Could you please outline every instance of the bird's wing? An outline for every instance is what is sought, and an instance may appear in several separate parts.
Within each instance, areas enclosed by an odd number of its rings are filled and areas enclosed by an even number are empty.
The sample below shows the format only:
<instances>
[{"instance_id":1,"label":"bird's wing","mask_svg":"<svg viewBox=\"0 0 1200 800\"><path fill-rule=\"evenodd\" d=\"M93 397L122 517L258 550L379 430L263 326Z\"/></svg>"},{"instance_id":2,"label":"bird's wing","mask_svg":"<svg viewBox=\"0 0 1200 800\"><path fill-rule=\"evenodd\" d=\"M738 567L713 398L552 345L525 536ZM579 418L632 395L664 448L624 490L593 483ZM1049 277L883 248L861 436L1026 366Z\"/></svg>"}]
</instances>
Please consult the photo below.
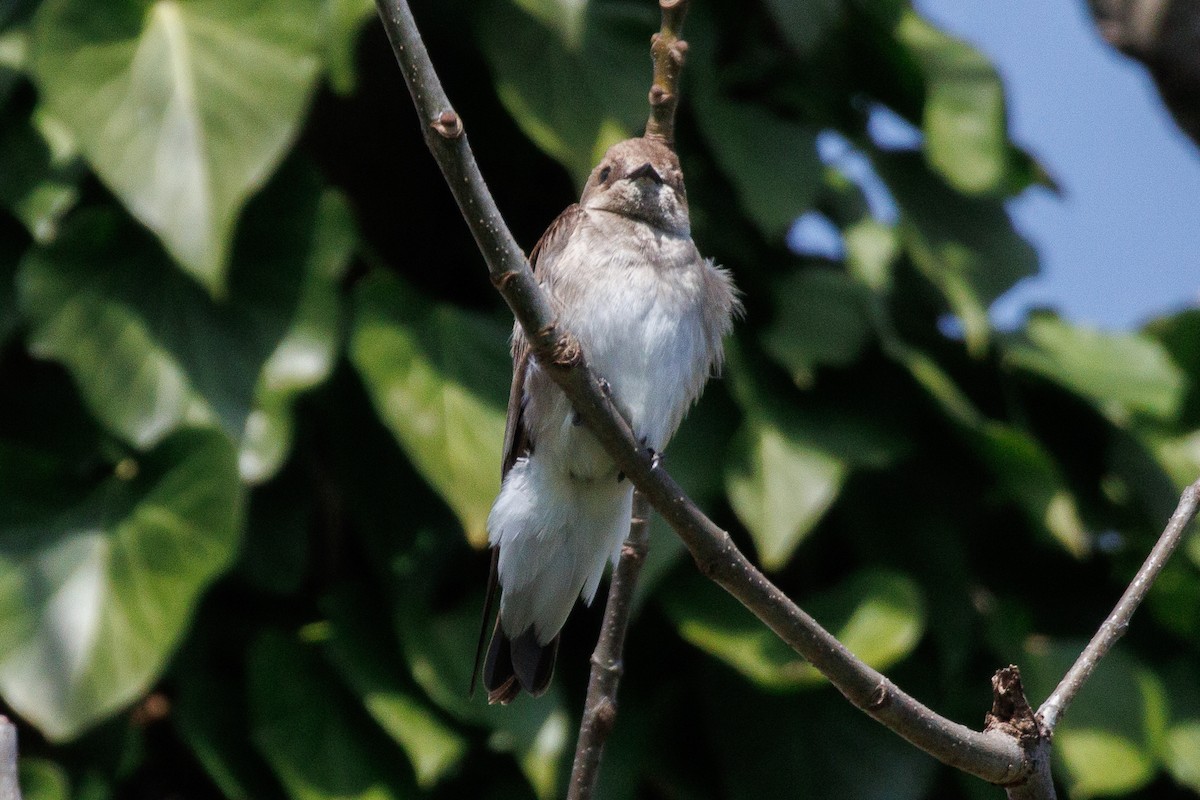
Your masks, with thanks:
<instances>
[{"instance_id":1,"label":"bird's wing","mask_svg":"<svg viewBox=\"0 0 1200 800\"><path fill-rule=\"evenodd\" d=\"M503 480L517 459L532 452L533 445L524 422L525 397L524 393L525 381L531 355L528 341L518 323L514 330L512 351L513 359L513 375L509 399L501 467ZM545 282L552 281L553 266L565 244L584 216L583 208L577 204L573 204L563 211L550 225L536 244L530 254L530 263L535 274Z\"/></svg>"},{"instance_id":2,"label":"bird's wing","mask_svg":"<svg viewBox=\"0 0 1200 800\"><path fill-rule=\"evenodd\" d=\"M531 356L529 343L518 323L514 330L512 350L513 374L507 411L506 428L501 461L502 481L519 458L531 454L534 446L524 421L525 399L525 382ZM562 248L584 216L583 208L576 203L563 211L545 231L530 253L529 259L536 276L539 272L539 264L545 263L541 272L545 278ZM498 550L493 548L481 628L472 674L471 689L473 693L484 650L498 582Z\"/></svg>"}]
</instances>

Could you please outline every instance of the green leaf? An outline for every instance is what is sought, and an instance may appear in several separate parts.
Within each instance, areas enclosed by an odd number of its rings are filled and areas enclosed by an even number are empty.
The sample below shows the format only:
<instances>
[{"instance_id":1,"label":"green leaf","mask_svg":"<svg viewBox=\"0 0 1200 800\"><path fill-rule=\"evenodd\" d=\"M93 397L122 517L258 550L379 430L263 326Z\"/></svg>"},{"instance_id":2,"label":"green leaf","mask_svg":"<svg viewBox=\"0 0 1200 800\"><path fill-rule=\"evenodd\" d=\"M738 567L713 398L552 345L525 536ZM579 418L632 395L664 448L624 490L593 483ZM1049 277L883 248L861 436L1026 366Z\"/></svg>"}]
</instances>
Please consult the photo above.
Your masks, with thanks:
<instances>
[{"instance_id":1,"label":"green leaf","mask_svg":"<svg viewBox=\"0 0 1200 800\"><path fill-rule=\"evenodd\" d=\"M225 437L213 431L190 430L177 434L143 456L122 458L108 477L93 487L77 487L67 467L37 469L28 459L0 458L0 514L0 687L6 701L52 740L67 740L131 702L156 679L187 626L200 592L231 563L237 547L242 505L234 454Z\"/></svg>"},{"instance_id":2,"label":"green leaf","mask_svg":"<svg viewBox=\"0 0 1200 800\"><path fill-rule=\"evenodd\" d=\"M1068 323L1048 314L1039 314L1030 318L1021 337L1011 342L1006 352L1006 360L1018 368L1041 376L1091 401L1114 422L1123 423L1131 413L1146 415L1170 422L1178 412L1185 387L1184 376L1159 342L1143 334L1133 333L1106 333Z\"/></svg>"},{"instance_id":3,"label":"green leaf","mask_svg":"<svg viewBox=\"0 0 1200 800\"><path fill-rule=\"evenodd\" d=\"M778 285L772 294L778 304L775 318L763 335L764 346L773 357L788 369L798 386L808 387L814 382L816 368L823 365L842 367L852 364L859 356L872 336L872 328L867 312L868 297L865 288L853 282L843 272L821 268L811 268L792 274Z\"/></svg>"},{"instance_id":4,"label":"green leaf","mask_svg":"<svg viewBox=\"0 0 1200 800\"><path fill-rule=\"evenodd\" d=\"M1172 726L1167 735L1167 750L1166 757L1167 767L1175 781L1200 794L1200 719L1193 719L1186 722Z\"/></svg>"},{"instance_id":5,"label":"green leaf","mask_svg":"<svg viewBox=\"0 0 1200 800\"><path fill-rule=\"evenodd\" d=\"M394 561L392 576L398 591L394 623L413 679L437 706L461 722L489 729L489 747L498 752L512 753L538 799L545 800L562 796L560 785L564 763L569 758L573 732L561 680L554 680L545 694L536 699L523 696L509 706L489 705L480 692L470 698L465 690L471 683L472 654L476 645L483 599L478 595L447 609L433 597L448 570L457 575L462 563L462 555L447 551L444 532L421 530L413 548Z\"/></svg>"},{"instance_id":6,"label":"green leaf","mask_svg":"<svg viewBox=\"0 0 1200 800\"><path fill-rule=\"evenodd\" d=\"M1085 798L1129 793L1149 783L1159 769L1159 757L1166 745L1166 694L1160 680L1127 652L1119 648L1110 653L1101 661L1056 728L1054 753L1057 765L1064 771L1071 797ZM1023 672L1031 699L1046 697L1086 644L1081 641L1054 641L1032 636L1027 642Z\"/></svg>"},{"instance_id":7,"label":"green leaf","mask_svg":"<svg viewBox=\"0 0 1200 800\"><path fill-rule=\"evenodd\" d=\"M355 60L357 44L360 32L367 22L373 20L377 14L376 5L372 0L322 0L322 12L324 17L322 28L326 33L324 40L325 58L329 84L338 95L348 96L354 93L357 81Z\"/></svg>"},{"instance_id":8,"label":"green leaf","mask_svg":"<svg viewBox=\"0 0 1200 800\"><path fill-rule=\"evenodd\" d=\"M905 248L920 271L938 288L962 323L968 348L975 357L983 353L991 336L987 310L992 302L1022 278L1036 274L1036 254L1030 245L1016 233L1001 202L995 199L966 197L956 192L933 175L912 154L876 154L875 165L901 208L901 234Z\"/></svg>"},{"instance_id":9,"label":"green leaf","mask_svg":"<svg viewBox=\"0 0 1200 800\"><path fill-rule=\"evenodd\" d=\"M773 691L784 691L821 685L826 679L728 594L696 575L674 581L660 594L664 607L686 641L724 662L762 688ZM904 659L913 651L925 632L925 604L922 592L912 579L900 573L880 570L861 570L831 590L804 602L804 607L866 664L883 671Z\"/></svg>"},{"instance_id":10,"label":"green leaf","mask_svg":"<svg viewBox=\"0 0 1200 800\"><path fill-rule=\"evenodd\" d=\"M331 635L324 645L329 658L360 698L371 716L405 752L414 770L418 787L429 790L459 764L467 752L467 742L458 732L444 722L412 691L398 680L395 665L400 662L399 654L381 646L379 626L367 622L378 622L370 607L344 591L329 597L323 605L329 617Z\"/></svg>"},{"instance_id":11,"label":"green leaf","mask_svg":"<svg viewBox=\"0 0 1200 800\"><path fill-rule=\"evenodd\" d=\"M312 174L288 170L253 204L239 239L228 302L218 304L187 279L168 267L156 245L110 210L89 210L76 216L55 242L28 254L19 275L20 304L31 321L30 349L38 356L58 360L68 369L93 413L110 430L137 447L151 447L187 419L213 420L243 445L239 460L243 477L258 482L273 473L291 447L289 405L296 394L324 380L336 358L340 314L336 280L350 255L345 204L332 195L320 197Z\"/></svg>"},{"instance_id":12,"label":"green leaf","mask_svg":"<svg viewBox=\"0 0 1200 800\"><path fill-rule=\"evenodd\" d=\"M848 466L841 458L814 445L803 424L783 424L751 414L734 437L726 470L726 488L733 510L749 531L757 549L760 562L767 569L779 569L789 561L794 551L830 507L837 496L848 473Z\"/></svg>"},{"instance_id":13,"label":"green leaf","mask_svg":"<svg viewBox=\"0 0 1200 800\"><path fill-rule=\"evenodd\" d=\"M378 275L365 280L356 290L356 310L349 355L363 378L378 413L423 477L433 486L459 518L471 542L479 547L486 543L486 519L499 488L499 465L504 430L511 360L507 354L508 332L484 317L444 305L432 304L397 279Z\"/></svg>"},{"instance_id":14,"label":"green leaf","mask_svg":"<svg viewBox=\"0 0 1200 800\"><path fill-rule=\"evenodd\" d=\"M821 184L822 167L816 151L816 130L806 125L779 117L759 106L719 98L712 90L702 89L696 93L697 112L696 119L719 165L736 190L739 202L764 236L781 241L799 215L812 206Z\"/></svg>"},{"instance_id":15,"label":"green leaf","mask_svg":"<svg viewBox=\"0 0 1200 800\"><path fill-rule=\"evenodd\" d=\"M925 136L924 151L930 166L958 191L971 195L998 193L1006 189L1012 149L1008 140L1003 86L998 73L986 57L972 46L943 32L910 10L901 16L896 32L897 40L915 56L925 80L925 95L922 125Z\"/></svg>"},{"instance_id":16,"label":"green leaf","mask_svg":"<svg viewBox=\"0 0 1200 800\"><path fill-rule=\"evenodd\" d=\"M1044 528L1073 556L1081 558L1090 552L1092 544L1091 536L1081 518L1077 503L1058 465L1037 439L1021 430L990 421L980 425L969 437L972 443L992 472L1005 493L1025 511L1032 524Z\"/></svg>"},{"instance_id":17,"label":"green leaf","mask_svg":"<svg viewBox=\"0 0 1200 800\"><path fill-rule=\"evenodd\" d=\"M65 770L55 762L39 758L21 758L19 762L19 780L23 800L70 800L71 796L69 779Z\"/></svg>"},{"instance_id":18,"label":"green leaf","mask_svg":"<svg viewBox=\"0 0 1200 800\"><path fill-rule=\"evenodd\" d=\"M33 120L19 119L8 115L0 124L0 202L22 222L36 240L45 242L53 239L58 230L59 221L78 199L78 183L84 172L70 142L44 137L36 128ZM55 122L47 120L42 124L53 126Z\"/></svg>"},{"instance_id":19,"label":"green leaf","mask_svg":"<svg viewBox=\"0 0 1200 800\"><path fill-rule=\"evenodd\" d=\"M498 95L512 118L538 147L563 165L580 188L609 145L640 132L649 113L645 94L649 76L647 38L658 26L657 15L650 7L611 0L594 0L584 3L573 0L488 0L479 10L475 35L490 65Z\"/></svg>"},{"instance_id":20,"label":"green leaf","mask_svg":"<svg viewBox=\"0 0 1200 800\"><path fill-rule=\"evenodd\" d=\"M267 631L252 647L249 658L250 704L255 743L271 765L293 800L390 800L414 796L416 788L396 767L397 756L365 718L353 708L353 700L335 689L337 683L319 661L312 650L277 632Z\"/></svg>"},{"instance_id":21,"label":"green leaf","mask_svg":"<svg viewBox=\"0 0 1200 800\"><path fill-rule=\"evenodd\" d=\"M251 4L206 0L113 0L100 7L85 0L51 0L40 7L31 34L32 69L44 101L72 132L89 163L137 219L156 233L181 267L215 296L223 295L234 224L246 199L263 185L298 133L319 71L320 0L263 0Z\"/></svg>"},{"instance_id":22,"label":"green leaf","mask_svg":"<svg viewBox=\"0 0 1200 800\"><path fill-rule=\"evenodd\" d=\"M1145 332L1160 341L1176 364L1187 374L1188 388L1179 421L1184 428L1200 428L1200 309L1190 309L1182 312L1155 320L1146 326Z\"/></svg>"}]
</instances>

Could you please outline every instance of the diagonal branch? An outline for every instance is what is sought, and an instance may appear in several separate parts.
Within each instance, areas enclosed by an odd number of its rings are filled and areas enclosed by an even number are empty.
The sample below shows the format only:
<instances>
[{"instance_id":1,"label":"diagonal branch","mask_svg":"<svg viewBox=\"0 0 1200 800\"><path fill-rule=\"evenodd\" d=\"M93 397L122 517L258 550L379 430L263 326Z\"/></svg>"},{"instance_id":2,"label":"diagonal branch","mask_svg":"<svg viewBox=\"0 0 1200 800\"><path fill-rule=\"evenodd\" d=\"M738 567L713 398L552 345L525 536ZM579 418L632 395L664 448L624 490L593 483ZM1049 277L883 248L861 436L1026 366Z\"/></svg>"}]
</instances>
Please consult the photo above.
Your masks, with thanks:
<instances>
[{"instance_id":1,"label":"diagonal branch","mask_svg":"<svg viewBox=\"0 0 1200 800\"><path fill-rule=\"evenodd\" d=\"M1113 610L1052 694L1039 709L1038 715L1050 733L1102 658L1126 631L1133 614L1141 603L1169 558L1183 538L1200 505L1200 480L1184 490L1177 507L1156 544Z\"/></svg>"},{"instance_id":2,"label":"diagonal branch","mask_svg":"<svg viewBox=\"0 0 1200 800\"><path fill-rule=\"evenodd\" d=\"M614 724L617 711L617 689L623 670L623 645L631 614L633 594L648 549L648 531L651 509L642 492L634 494L633 521L610 585L601 633L591 660L592 666L568 792L568 800L589 800L594 794L606 740Z\"/></svg>"},{"instance_id":3,"label":"diagonal branch","mask_svg":"<svg viewBox=\"0 0 1200 800\"><path fill-rule=\"evenodd\" d=\"M1025 777L1029 762L1019 742L1002 732L978 732L937 715L859 659L779 590L739 551L728 534L708 519L640 444L589 367L576 339L568 331L560 330L522 252L502 220L470 150L460 119L448 103L405 0L377 0L383 23L423 125L426 140L487 263L492 280L522 326L542 367L559 386L609 455L683 540L702 572L732 594L788 644L817 668L856 706L938 760L1000 786L1017 783Z\"/></svg>"}]
</instances>

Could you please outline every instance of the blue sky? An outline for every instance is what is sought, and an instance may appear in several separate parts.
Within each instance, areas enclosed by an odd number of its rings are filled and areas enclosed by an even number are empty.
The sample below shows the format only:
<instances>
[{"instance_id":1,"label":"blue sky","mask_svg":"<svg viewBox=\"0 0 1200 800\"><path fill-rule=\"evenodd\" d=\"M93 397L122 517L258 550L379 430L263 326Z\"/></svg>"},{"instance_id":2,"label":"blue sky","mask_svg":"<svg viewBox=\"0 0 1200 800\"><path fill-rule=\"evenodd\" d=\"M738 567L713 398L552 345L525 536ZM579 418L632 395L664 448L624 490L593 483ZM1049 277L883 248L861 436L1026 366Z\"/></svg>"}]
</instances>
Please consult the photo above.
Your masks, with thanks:
<instances>
[{"instance_id":1,"label":"blue sky","mask_svg":"<svg viewBox=\"0 0 1200 800\"><path fill-rule=\"evenodd\" d=\"M1006 85L1012 137L1041 161L1062 186L1063 196L1033 188L1009 205L1018 229L1039 249L1042 274L1021 284L997 302L992 314L1000 325L1014 324L1032 307L1052 306L1074 321L1109 329L1133 328L1153 316L1200 302L1200 151L1173 124L1143 67L1110 49L1096 34L1082 0L915 0L918 9L939 26L981 48L996 64Z\"/></svg>"}]
</instances>

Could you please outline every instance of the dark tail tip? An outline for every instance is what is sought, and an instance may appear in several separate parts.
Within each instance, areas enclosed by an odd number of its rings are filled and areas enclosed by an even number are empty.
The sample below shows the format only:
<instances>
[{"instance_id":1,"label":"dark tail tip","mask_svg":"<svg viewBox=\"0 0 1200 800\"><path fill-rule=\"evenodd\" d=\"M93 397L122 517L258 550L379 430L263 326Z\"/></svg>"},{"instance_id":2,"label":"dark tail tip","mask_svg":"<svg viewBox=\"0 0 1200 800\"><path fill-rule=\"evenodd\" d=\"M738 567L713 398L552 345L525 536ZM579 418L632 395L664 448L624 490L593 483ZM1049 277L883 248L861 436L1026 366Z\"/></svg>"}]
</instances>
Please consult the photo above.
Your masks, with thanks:
<instances>
[{"instance_id":1,"label":"dark tail tip","mask_svg":"<svg viewBox=\"0 0 1200 800\"><path fill-rule=\"evenodd\" d=\"M532 627L512 640L507 636L497 620L483 669L483 683L488 692L489 703L509 704L523 689L536 698L545 692L552 678L559 642L558 634L546 645L539 645Z\"/></svg>"}]
</instances>

